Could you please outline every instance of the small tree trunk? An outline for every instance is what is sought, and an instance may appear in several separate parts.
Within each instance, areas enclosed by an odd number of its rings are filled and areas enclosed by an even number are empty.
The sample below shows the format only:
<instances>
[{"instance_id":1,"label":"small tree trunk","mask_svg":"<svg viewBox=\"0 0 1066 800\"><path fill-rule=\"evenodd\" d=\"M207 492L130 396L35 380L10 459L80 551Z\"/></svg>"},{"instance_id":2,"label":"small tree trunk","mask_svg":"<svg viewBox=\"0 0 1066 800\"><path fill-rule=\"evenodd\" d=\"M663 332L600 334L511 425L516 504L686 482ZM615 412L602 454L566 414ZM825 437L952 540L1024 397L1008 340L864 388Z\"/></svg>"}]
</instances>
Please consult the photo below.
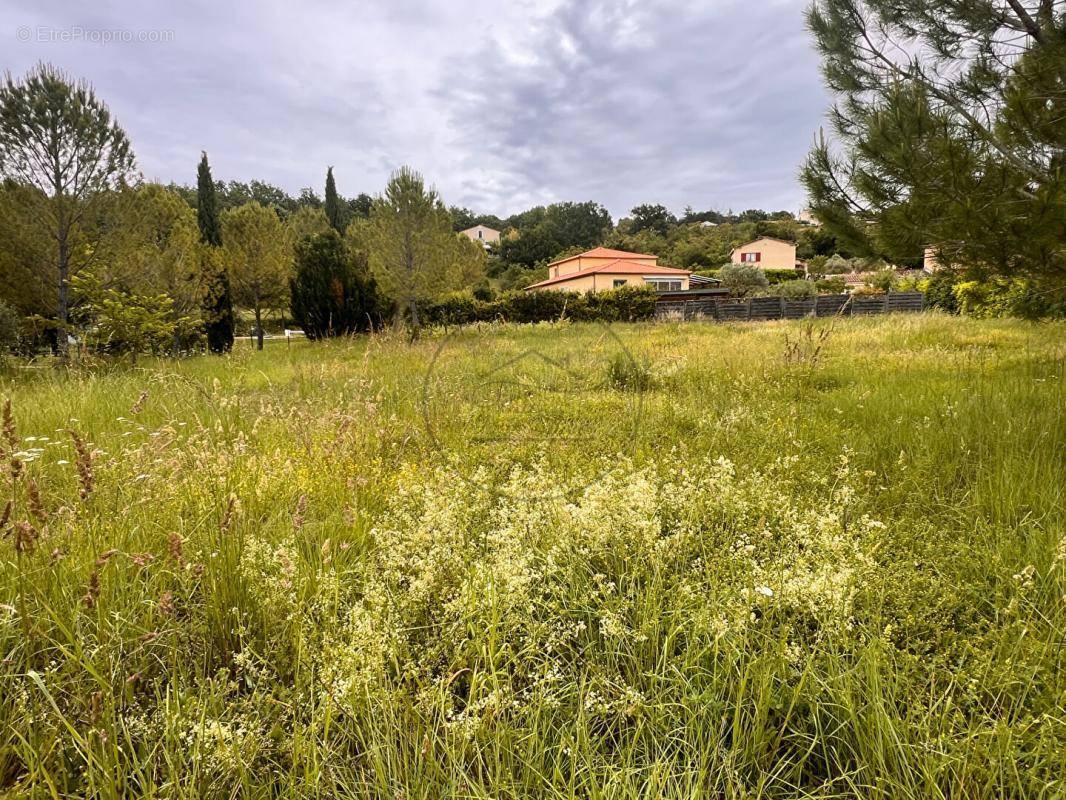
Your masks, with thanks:
<instances>
[{"instance_id":1,"label":"small tree trunk","mask_svg":"<svg viewBox=\"0 0 1066 800\"><path fill-rule=\"evenodd\" d=\"M257 350L262 350L264 345L264 338L262 326L261 308L257 303L254 310L255 315L255 319L257 339Z\"/></svg>"},{"instance_id":2,"label":"small tree trunk","mask_svg":"<svg viewBox=\"0 0 1066 800\"><path fill-rule=\"evenodd\" d=\"M67 364L69 360L68 324L69 316L69 257L66 240L62 239L59 244L57 307L57 320L58 328L56 341L58 358L62 364Z\"/></svg>"},{"instance_id":3,"label":"small tree trunk","mask_svg":"<svg viewBox=\"0 0 1066 800\"><path fill-rule=\"evenodd\" d=\"M412 328L411 339L412 342L418 340L420 336L420 319L417 306L417 303L414 297L410 297L408 302L410 311Z\"/></svg>"}]
</instances>

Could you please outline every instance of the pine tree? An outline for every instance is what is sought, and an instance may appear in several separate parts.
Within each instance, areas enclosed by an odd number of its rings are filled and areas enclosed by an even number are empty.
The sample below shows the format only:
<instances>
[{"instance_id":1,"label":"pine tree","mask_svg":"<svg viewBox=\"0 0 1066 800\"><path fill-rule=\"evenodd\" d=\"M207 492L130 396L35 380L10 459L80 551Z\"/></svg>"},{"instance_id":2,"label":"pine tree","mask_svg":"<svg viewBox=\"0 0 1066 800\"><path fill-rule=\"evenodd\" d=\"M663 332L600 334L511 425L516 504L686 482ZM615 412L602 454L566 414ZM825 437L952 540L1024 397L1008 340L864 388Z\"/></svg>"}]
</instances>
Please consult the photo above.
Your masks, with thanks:
<instances>
[{"instance_id":1,"label":"pine tree","mask_svg":"<svg viewBox=\"0 0 1066 800\"><path fill-rule=\"evenodd\" d=\"M197 183L197 219L204 248L201 274L204 282L203 301L203 314L209 349L214 353L228 352L232 347L234 339L234 316L229 275L225 264L218 252L222 244L222 240L215 187L205 151L198 168Z\"/></svg>"},{"instance_id":2,"label":"pine tree","mask_svg":"<svg viewBox=\"0 0 1066 800\"><path fill-rule=\"evenodd\" d=\"M336 185L331 166L327 170L325 190L325 212L331 227L338 232L343 234L344 230L341 203L336 189Z\"/></svg>"},{"instance_id":3,"label":"pine tree","mask_svg":"<svg viewBox=\"0 0 1066 800\"><path fill-rule=\"evenodd\" d=\"M57 350L61 360L66 361L71 283L91 261L103 258L108 238L114 235L117 199L130 194L120 191L137 179L134 156L127 136L87 82L77 81L50 65L40 64L20 81L9 75L0 83L0 177L11 180L11 186L24 187L33 233L54 243L55 249L49 271L54 276L55 312L57 323Z\"/></svg>"},{"instance_id":4,"label":"pine tree","mask_svg":"<svg viewBox=\"0 0 1066 800\"><path fill-rule=\"evenodd\" d=\"M821 139L808 158L802 174L815 214L846 248L857 254L885 256L898 262L921 260L925 248L932 246L941 265L966 269L977 276L990 273L1040 280L1052 288L1066 284L1066 13L1050 0L1010 0L1006 4L952 0L816 0L807 20L823 59L823 74L839 100L831 118L836 140Z\"/></svg>"},{"instance_id":5,"label":"pine tree","mask_svg":"<svg viewBox=\"0 0 1066 800\"><path fill-rule=\"evenodd\" d=\"M382 198L375 201L366 232L370 270L384 292L408 312L413 340L419 336L421 325L419 305L461 285L460 241L452 229L452 219L435 188L427 187L422 175L406 166L393 173Z\"/></svg>"},{"instance_id":6,"label":"pine tree","mask_svg":"<svg viewBox=\"0 0 1066 800\"><path fill-rule=\"evenodd\" d=\"M264 309L284 307L287 300L293 257L290 239L285 227L273 209L254 201L223 212L221 220L226 242L224 249L235 296L242 307L250 309L254 312L258 350L262 350L264 341L262 317Z\"/></svg>"}]
</instances>

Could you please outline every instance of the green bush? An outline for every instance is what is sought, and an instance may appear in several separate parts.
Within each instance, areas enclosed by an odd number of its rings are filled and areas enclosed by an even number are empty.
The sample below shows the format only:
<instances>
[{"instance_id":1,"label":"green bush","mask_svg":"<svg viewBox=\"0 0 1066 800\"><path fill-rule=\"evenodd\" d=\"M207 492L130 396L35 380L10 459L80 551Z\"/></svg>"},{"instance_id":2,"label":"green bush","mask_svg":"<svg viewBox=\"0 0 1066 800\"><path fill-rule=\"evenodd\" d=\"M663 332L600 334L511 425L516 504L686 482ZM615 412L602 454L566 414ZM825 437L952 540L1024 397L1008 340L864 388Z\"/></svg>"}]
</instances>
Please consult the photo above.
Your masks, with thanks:
<instances>
[{"instance_id":1,"label":"green bush","mask_svg":"<svg viewBox=\"0 0 1066 800\"><path fill-rule=\"evenodd\" d=\"M925 303L927 307L940 309L950 313L959 313L959 303L954 290L956 285L960 282L959 276L951 270L940 270L923 282L920 288L925 293Z\"/></svg>"},{"instance_id":2,"label":"green bush","mask_svg":"<svg viewBox=\"0 0 1066 800\"><path fill-rule=\"evenodd\" d=\"M787 298L794 299L809 298L817 295L818 291L817 285L812 281L801 279L795 279L790 281L786 281L773 286L770 294Z\"/></svg>"},{"instance_id":3,"label":"green bush","mask_svg":"<svg viewBox=\"0 0 1066 800\"><path fill-rule=\"evenodd\" d=\"M1048 287L1042 286L1031 280L996 277L981 281L975 280L958 283L952 288L960 311L965 314L981 318L1002 317L1016 317L1033 319L1066 317L1066 288L1061 285Z\"/></svg>"},{"instance_id":4,"label":"green bush","mask_svg":"<svg viewBox=\"0 0 1066 800\"><path fill-rule=\"evenodd\" d=\"M506 292L490 301L480 301L468 292L450 295L423 310L428 323L448 326L461 325L498 320L515 323L532 323L556 320L564 317L578 321L596 321L605 322L646 320L654 316L656 296L651 289L624 287L612 291L584 294L550 291L528 291Z\"/></svg>"},{"instance_id":5,"label":"green bush","mask_svg":"<svg viewBox=\"0 0 1066 800\"><path fill-rule=\"evenodd\" d=\"M838 254L834 254L825 261L822 265L822 274L828 275L843 274L853 271L853 266L851 260L844 258Z\"/></svg>"},{"instance_id":6,"label":"green bush","mask_svg":"<svg viewBox=\"0 0 1066 800\"><path fill-rule=\"evenodd\" d=\"M800 279L800 274L794 269L765 269L761 271L766 277L768 282L771 286L787 282L791 282Z\"/></svg>"},{"instance_id":7,"label":"green bush","mask_svg":"<svg viewBox=\"0 0 1066 800\"><path fill-rule=\"evenodd\" d=\"M846 289L846 284L843 278L837 277L831 277L818 280L815 285L817 292L823 294L842 294Z\"/></svg>"},{"instance_id":8,"label":"green bush","mask_svg":"<svg viewBox=\"0 0 1066 800\"><path fill-rule=\"evenodd\" d=\"M742 297L757 293L770 285L766 272L758 267L746 264L730 264L720 269L717 276L722 283L723 287L729 290L730 294Z\"/></svg>"},{"instance_id":9,"label":"green bush","mask_svg":"<svg viewBox=\"0 0 1066 800\"><path fill-rule=\"evenodd\" d=\"M896 274L891 268L884 268L877 271L869 280L870 286L882 292L888 292L893 290L897 286L898 280Z\"/></svg>"},{"instance_id":10,"label":"green bush","mask_svg":"<svg viewBox=\"0 0 1066 800\"><path fill-rule=\"evenodd\" d=\"M584 301L574 311L574 319L585 321L595 321L608 322L623 321L632 322L651 318L655 314L656 294L652 290L643 288L623 287L612 291L597 293L590 293L583 296Z\"/></svg>"}]
</instances>

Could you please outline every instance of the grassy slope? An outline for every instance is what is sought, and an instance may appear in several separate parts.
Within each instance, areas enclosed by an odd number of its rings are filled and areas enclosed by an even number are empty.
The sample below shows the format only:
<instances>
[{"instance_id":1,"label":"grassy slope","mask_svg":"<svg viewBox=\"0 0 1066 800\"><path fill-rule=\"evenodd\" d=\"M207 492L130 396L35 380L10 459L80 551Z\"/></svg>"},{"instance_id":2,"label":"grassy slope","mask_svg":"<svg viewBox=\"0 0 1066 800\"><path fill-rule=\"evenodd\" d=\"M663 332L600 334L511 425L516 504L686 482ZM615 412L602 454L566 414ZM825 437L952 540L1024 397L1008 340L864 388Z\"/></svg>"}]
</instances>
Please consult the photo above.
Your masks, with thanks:
<instances>
[{"instance_id":1,"label":"grassy slope","mask_svg":"<svg viewBox=\"0 0 1066 800\"><path fill-rule=\"evenodd\" d=\"M14 518L42 531L33 552L16 553L7 539L0 564L0 784L13 794L121 796L596 797L1050 797L1062 795L1066 549L1063 377L1066 327L924 316L839 321L815 362L802 324L527 327L473 331L412 345L385 338L319 345L271 343L266 351L62 377L43 371L2 380L30 461L13 484ZM68 427L82 431L95 449L92 493L81 501ZM654 383L644 394L606 382L613 366L649 363ZM487 375L485 367L529 351L544 353L568 372L534 356ZM33 517L27 476L42 493L48 521ZM800 358L785 362L786 335L799 344Z\"/></svg>"}]
</instances>

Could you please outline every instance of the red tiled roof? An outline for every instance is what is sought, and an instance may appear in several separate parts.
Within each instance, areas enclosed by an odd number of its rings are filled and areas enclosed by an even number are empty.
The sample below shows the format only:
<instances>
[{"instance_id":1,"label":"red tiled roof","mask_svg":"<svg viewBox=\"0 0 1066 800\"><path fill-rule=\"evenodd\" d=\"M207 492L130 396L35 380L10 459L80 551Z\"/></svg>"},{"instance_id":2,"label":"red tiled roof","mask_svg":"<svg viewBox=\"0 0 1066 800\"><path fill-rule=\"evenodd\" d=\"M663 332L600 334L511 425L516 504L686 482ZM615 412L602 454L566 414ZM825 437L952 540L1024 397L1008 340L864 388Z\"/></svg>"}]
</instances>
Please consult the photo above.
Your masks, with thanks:
<instances>
[{"instance_id":1,"label":"red tiled roof","mask_svg":"<svg viewBox=\"0 0 1066 800\"><path fill-rule=\"evenodd\" d=\"M601 247L597 247L586 252L564 258L550 263L549 266L563 263L581 258L603 258L626 259L657 259L656 255L634 253Z\"/></svg>"},{"instance_id":2,"label":"red tiled roof","mask_svg":"<svg viewBox=\"0 0 1066 800\"><path fill-rule=\"evenodd\" d=\"M576 272L543 281L527 287L525 289L537 289L593 274L622 275L629 274L690 276L692 271L662 266L642 264L620 259L607 264L586 268Z\"/></svg>"}]
</instances>

